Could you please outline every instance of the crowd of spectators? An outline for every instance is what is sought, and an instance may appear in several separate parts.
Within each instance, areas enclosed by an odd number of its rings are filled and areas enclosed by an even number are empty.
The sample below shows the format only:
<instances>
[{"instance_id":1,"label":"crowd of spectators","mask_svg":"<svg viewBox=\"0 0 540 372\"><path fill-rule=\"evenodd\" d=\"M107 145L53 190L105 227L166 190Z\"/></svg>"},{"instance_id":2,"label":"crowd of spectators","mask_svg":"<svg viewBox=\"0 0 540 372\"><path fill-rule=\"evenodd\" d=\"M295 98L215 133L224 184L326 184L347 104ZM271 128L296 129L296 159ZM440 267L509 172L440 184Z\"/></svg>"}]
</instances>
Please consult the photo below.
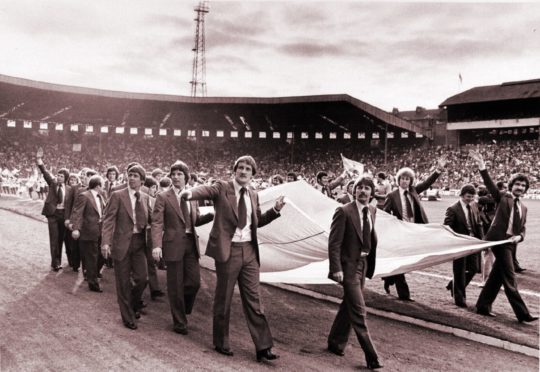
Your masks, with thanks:
<instances>
[{"instance_id":1,"label":"crowd of spectators","mask_svg":"<svg viewBox=\"0 0 540 372\"><path fill-rule=\"evenodd\" d=\"M35 153L38 146L44 149L46 166L53 172L62 167L67 167L73 173L84 167L90 167L103 174L108 166L115 165L122 171L132 161L140 162L148 171L156 168L167 169L177 159L184 161L204 180L227 177L231 171L230 166L239 155L250 154L257 160L259 168L258 177L264 187L272 176L279 175L285 179L288 172L293 172L310 183L315 183L317 171L326 171L331 178L341 174L343 167L340 154L364 164L366 171L375 174L382 171L391 176L404 166L414 169L421 180L429 174L437 158L445 155L448 159L447 171L437 180L434 186L444 190L458 189L465 183L481 183L481 178L468 154L471 147L480 150L488 161L494 180L508 180L511 174L519 172L529 176L532 190L540 189L540 154L537 150L539 141L513 141L467 145L459 147L431 146L423 141L396 142L388 146L385 163L384 149L379 146L371 147L367 141L346 141L288 140L224 138L153 137L113 135L87 136L47 135L33 131L24 136L0 132L0 168L2 192L12 193L17 182L38 191L43 183L35 166Z\"/></svg>"}]
</instances>

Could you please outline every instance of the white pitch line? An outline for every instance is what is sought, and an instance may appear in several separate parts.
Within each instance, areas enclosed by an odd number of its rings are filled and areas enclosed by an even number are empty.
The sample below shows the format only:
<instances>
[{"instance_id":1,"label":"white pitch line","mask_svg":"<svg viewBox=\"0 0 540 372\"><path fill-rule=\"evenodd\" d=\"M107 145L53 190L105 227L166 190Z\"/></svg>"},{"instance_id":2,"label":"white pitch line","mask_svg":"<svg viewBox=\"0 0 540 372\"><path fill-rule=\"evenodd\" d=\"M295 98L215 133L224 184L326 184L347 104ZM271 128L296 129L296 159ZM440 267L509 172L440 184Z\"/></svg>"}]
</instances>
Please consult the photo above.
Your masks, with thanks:
<instances>
[{"instance_id":1,"label":"white pitch line","mask_svg":"<svg viewBox=\"0 0 540 372\"><path fill-rule=\"evenodd\" d=\"M437 274L419 271L414 271L414 273L426 276L431 277L448 280L452 280L453 278L448 276ZM535 297L540 298L540 293L538 292L527 290L519 290L520 293ZM473 284L481 288L482 284L482 283L474 281L470 283Z\"/></svg>"}]
</instances>

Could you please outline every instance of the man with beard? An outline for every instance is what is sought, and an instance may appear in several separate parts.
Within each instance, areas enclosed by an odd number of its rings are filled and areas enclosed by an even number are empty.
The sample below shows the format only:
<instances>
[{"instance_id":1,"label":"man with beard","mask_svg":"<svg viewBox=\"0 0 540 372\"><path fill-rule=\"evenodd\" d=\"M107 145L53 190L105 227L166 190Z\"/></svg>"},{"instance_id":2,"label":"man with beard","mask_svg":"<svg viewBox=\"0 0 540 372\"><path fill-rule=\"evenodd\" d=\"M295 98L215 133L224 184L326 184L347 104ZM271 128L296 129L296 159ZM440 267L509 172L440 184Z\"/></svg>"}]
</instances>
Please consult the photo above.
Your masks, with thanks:
<instances>
[{"instance_id":1,"label":"man with beard","mask_svg":"<svg viewBox=\"0 0 540 372\"><path fill-rule=\"evenodd\" d=\"M328 337L328 351L343 357L351 329L355 331L359 342L364 352L368 369L383 368L379 362L377 353L371 339L366 323L366 308L363 295L363 290L366 277L371 278L375 269L377 238L375 230L375 219L377 208L369 204L373 196L375 187L371 178L360 178L353 185L354 202L346 204L337 208L332 220L328 244L329 259L330 267L329 278L343 285L344 296Z\"/></svg>"},{"instance_id":2,"label":"man with beard","mask_svg":"<svg viewBox=\"0 0 540 372\"><path fill-rule=\"evenodd\" d=\"M522 198L529 188L529 181L527 177L521 174L514 175L508 184L509 193L503 193L496 187L488 173L483 157L478 151L470 151L471 158L476 161L484 183L498 204L492 224L486 235L486 240L491 241L510 240L510 242L492 247L492 251L495 256L495 261L485 285L480 294L476 304L476 313L486 316L494 316L491 312L491 307L497 296L502 285L510 304L519 322L532 322L539 318L531 315L518 290L515 274L512 253L518 243L524 240L526 228L527 207L522 203Z\"/></svg>"}]
</instances>

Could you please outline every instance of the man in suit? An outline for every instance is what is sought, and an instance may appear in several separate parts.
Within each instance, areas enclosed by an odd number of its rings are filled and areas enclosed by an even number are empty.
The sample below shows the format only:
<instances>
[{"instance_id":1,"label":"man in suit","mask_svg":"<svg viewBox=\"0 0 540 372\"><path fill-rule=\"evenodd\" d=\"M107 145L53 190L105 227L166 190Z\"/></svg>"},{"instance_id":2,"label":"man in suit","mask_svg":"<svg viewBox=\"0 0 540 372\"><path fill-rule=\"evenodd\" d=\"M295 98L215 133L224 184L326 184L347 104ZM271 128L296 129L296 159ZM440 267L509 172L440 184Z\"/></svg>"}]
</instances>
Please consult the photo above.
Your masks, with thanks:
<instances>
[{"instance_id":1,"label":"man in suit","mask_svg":"<svg viewBox=\"0 0 540 372\"><path fill-rule=\"evenodd\" d=\"M105 183L103 187L103 190L107 198L108 199L109 199L114 187L118 185L118 180L120 173L117 167L115 166L109 166L106 171L106 179Z\"/></svg>"},{"instance_id":2,"label":"man in suit","mask_svg":"<svg viewBox=\"0 0 540 372\"><path fill-rule=\"evenodd\" d=\"M406 221L412 223L427 224L428 220L427 216L421 204L420 198L419 194L428 189L437 179L444 170L446 163L446 158L439 158L437 162L437 168L425 181L414 185L415 177L414 171L410 168L406 167L399 170L396 177L399 187L387 195L383 209L386 212L395 216L400 220ZM384 288L387 293L390 293L390 286L395 284L399 299L403 301L413 301L410 296L409 288L404 274L397 275L384 278Z\"/></svg>"},{"instance_id":3,"label":"man in suit","mask_svg":"<svg viewBox=\"0 0 540 372\"><path fill-rule=\"evenodd\" d=\"M467 184L462 187L460 191L460 200L454 204L447 208L443 224L448 226L456 233L483 239L483 233L478 206L474 201L476 193L476 189L473 185ZM457 259L453 261L453 280L449 282L446 288L450 291L454 299L455 303L458 307L466 308L466 288L476 273L480 272L480 253L476 253Z\"/></svg>"},{"instance_id":4,"label":"man in suit","mask_svg":"<svg viewBox=\"0 0 540 372\"><path fill-rule=\"evenodd\" d=\"M147 283L147 266L145 250L146 240L146 230L151 222L151 208L148 194L141 193L141 187L146 175L145 171L139 164L130 168L128 174L128 187L112 193L106 209L103 221L101 252L105 258L112 256L114 262L117 298L124 326L130 329L137 329L135 319L140 317L141 303L141 297Z\"/></svg>"},{"instance_id":5,"label":"man in suit","mask_svg":"<svg viewBox=\"0 0 540 372\"><path fill-rule=\"evenodd\" d=\"M215 219L209 238L206 255L215 259L217 280L213 312L213 341L216 352L232 357L229 340L229 323L231 303L235 284L238 280L243 308L251 335L256 348L256 361L277 359L279 356L271 352L273 344L271 332L261 304L259 290L259 276L260 262L257 235L257 228L264 226L280 216L280 211L285 203L282 196L277 199L274 207L261 214L257 193L250 189L250 183L257 170L255 160L250 156L242 156L236 160L233 168L234 176L233 181L217 181L213 186L200 186L183 192L181 196L189 200L202 200L209 199L213 201L215 210Z\"/></svg>"},{"instance_id":6,"label":"man in suit","mask_svg":"<svg viewBox=\"0 0 540 372\"><path fill-rule=\"evenodd\" d=\"M84 259L86 270L86 277L89 289L95 292L103 292L98 281L98 260L100 256L100 247L103 213L105 206L105 200L101 194L103 181L99 175L93 175L88 182L88 190L84 191L76 200L71 217L71 227L73 239L78 240L81 253Z\"/></svg>"},{"instance_id":7,"label":"man in suit","mask_svg":"<svg viewBox=\"0 0 540 372\"><path fill-rule=\"evenodd\" d=\"M374 194L375 185L370 178L358 178L353 187L354 201L337 208L332 220L328 244L330 269L329 278L343 285L344 296L328 337L328 351L343 357L351 329L355 331L359 342L364 352L368 368L373 369L381 368L376 350L372 342L366 323L366 308L363 295L363 290L366 277L372 278L375 268L377 237L375 230L375 220L377 208L369 204Z\"/></svg>"},{"instance_id":8,"label":"man in suit","mask_svg":"<svg viewBox=\"0 0 540 372\"><path fill-rule=\"evenodd\" d=\"M338 198L337 199L338 202L342 204L347 204L354 200L353 194L352 189L353 191L353 186L355 182L354 180L349 180L347 183L346 187L346 191L343 195Z\"/></svg>"},{"instance_id":9,"label":"man in suit","mask_svg":"<svg viewBox=\"0 0 540 372\"><path fill-rule=\"evenodd\" d=\"M477 151L471 151L470 155L476 162L479 168L482 179L495 200L498 204L492 224L486 235L486 240L491 241L510 240L510 242L492 247L492 251L495 256L495 261L485 285L480 294L476 304L476 313L487 316L494 316L491 312L491 307L497 296L502 285L513 310L519 322L532 322L539 318L532 316L518 291L514 268L512 253L515 245L524 240L526 228L527 207L522 203L522 198L529 188L529 181L527 177L521 174L514 175L508 184L509 193L501 193L495 185L489 175L482 155Z\"/></svg>"},{"instance_id":10,"label":"man in suit","mask_svg":"<svg viewBox=\"0 0 540 372\"><path fill-rule=\"evenodd\" d=\"M384 209L384 206L387 195L392 191L392 186L386 176L385 172L380 172L377 174L377 178L375 186L376 187L374 196L377 202L377 208Z\"/></svg>"},{"instance_id":11,"label":"man in suit","mask_svg":"<svg viewBox=\"0 0 540 372\"><path fill-rule=\"evenodd\" d=\"M178 161L171 166L169 175L173 185L168 191L157 195L152 218L152 238L154 248L152 252L154 260L158 261L163 257L167 268L167 289L173 322L173 330L177 333L184 335L188 333L186 315L191 314L197 293L200 287L200 272L199 261L200 255L198 237L195 227L202 223L197 201L187 201L180 198L181 192L185 190L187 181L189 177L189 169L185 163Z\"/></svg>"},{"instance_id":12,"label":"man in suit","mask_svg":"<svg viewBox=\"0 0 540 372\"><path fill-rule=\"evenodd\" d=\"M319 171L316 176L316 182L317 182L314 186L318 191L331 198L333 198L332 190L339 186L345 178L347 174L346 170L339 176L335 179L330 182L327 172L323 171Z\"/></svg>"},{"instance_id":13,"label":"man in suit","mask_svg":"<svg viewBox=\"0 0 540 372\"><path fill-rule=\"evenodd\" d=\"M36 154L38 168L41 172L49 189L42 211L42 215L46 216L48 223L49 238L51 258L51 269L56 272L62 269L61 263L62 253L62 246L64 243L66 234L64 221L65 219L65 205L66 193L71 189L65 183L69 177L69 171L64 168L58 170L55 179L46 169L43 162L43 149L39 148ZM71 257L70 252L66 251L68 262L71 264ZM68 247L66 243L66 250Z\"/></svg>"}]
</instances>

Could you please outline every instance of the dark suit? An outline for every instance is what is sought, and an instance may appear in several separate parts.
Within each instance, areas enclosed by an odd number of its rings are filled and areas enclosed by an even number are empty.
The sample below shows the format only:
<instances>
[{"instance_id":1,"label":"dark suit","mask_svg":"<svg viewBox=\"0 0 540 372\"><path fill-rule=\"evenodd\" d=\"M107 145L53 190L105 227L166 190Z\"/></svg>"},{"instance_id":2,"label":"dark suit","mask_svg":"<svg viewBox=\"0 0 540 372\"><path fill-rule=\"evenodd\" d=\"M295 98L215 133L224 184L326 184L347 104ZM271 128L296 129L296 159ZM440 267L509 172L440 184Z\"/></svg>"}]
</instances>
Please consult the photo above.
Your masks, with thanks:
<instances>
[{"instance_id":1,"label":"dark suit","mask_svg":"<svg viewBox=\"0 0 540 372\"><path fill-rule=\"evenodd\" d=\"M526 318L530 315L529 311L518 291L512 254L515 243L507 243L492 247L492 251L495 256L495 261L489 276L481 292L476 304L477 310L484 311L491 311L491 306L497 296L502 285L506 295L518 320ZM514 199L510 193L501 193L493 182L486 169L479 172L484 182L494 199L498 204L492 224L486 235L486 240L491 241L505 240L512 236L507 233L514 204ZM520 233L522 240L525 238L526 226L527 209L525 205L521 203L521 229Z\"/></svg>"},{"instance_id":2,"label":"dark suit","mask_svg":"<svg viewBox=\"0 0 540 372\"><path fill-rule=\"evenodd\" d=\"M480 272L480 253L475 253L468 256L457 259L453 261L453 281L448 285L451 286L455 303L459 306L465 305L466 293L466 288L476 273ZM468 228L466 216L460 201L459 201L447 208L445 218L443 224L448 226L456 233L475 237L479 239L483 239L483 232L478 207L476 203L470 203L471 215L471 220Z\"/></svg>"},{"instance_id":3,"label":"dark suit","mask_svg":"<svg viewBox=\"0 0 540 372\"><path fill-rule=\"evenodd\" d=\"M337 208L332 221L328 244L330 268L329 278L334 279L332 273L343 272L343 283L344 297L332 326L328 339L329 347L343 352L347 344L351 328L355 331L359 342L369 363L378 359L377 353L371 339L366 323L366 308L362 291L365 283L365 277L372 278L375 268L377 237L374 227L377 208L373 206L368 206L371 218L370 252L366 257L365 246L362 235L361 219L356 201Z\"/></svg>"},{"instance_id":4,"label":"dark suit","mask_svg":"<svg viewBox=\"0 0 540 372\"><path fill-rule=\"evenodd\" d=\"M186 231L186 217L182 213L175 189L171 188L166 192L158 194L154 206L152 220L152 233L153 247L161 247L163 258L167 266L167 288L173 322L174 327L187 328L186 314L191 314L197 293L200 287L200 270L199 263L200 253L197 233L195 227L206 221L201 218L197 201L190 201L190 218L192 229L191 233Z\"/></svg>"},{"instance_id":5,"label":"dark suit","mask_svg":"<svg viewBox=\"0 0 540 372\"><path fill-rule=\"evenodd\" d=\"M144 219L147 225L138 232L134 232L136 222L134 210L130 197L128 187L112 193L103 217L102 245L109 245L111 249L111 255L114 261L117 297L120 310L124 323L134 323L135 311L139 310L142 295L147 283L147 266L145 250L146 240L146 228L151 222L151 208L148 194L140 192L140 198L144 212Z\"/></svg>"},{"instance_id":6,"label":"dark suit","mask_svg":"<svg viewBox=\"0 0 540 372\"><path fill-rule=\"evenodd\" d=\"M420 183L415 186L410 186L408 191L412 202L411 204L414 215L414 223L427 224L428 220L427 216L421 204L420 196L419 195L430 187L436 180L439 177L440 173L434 171L425 181ZM398 188L387 195L383 209L386 212L396 216L399 220L403 220L403 212L400 189ZM395 284L399 299L410 299L410 291L404 274L399 275L391 276L383 279L385 280L385 286Z\"/></svg>"},{"instance_id":7,"label":"dark suit","mask_svg":"<svg viewBox=\"0 0 540 372\"><path fill-rule=\"evenodd\" d=\"M69 252L70 252L71 262L71 267L76 271L80 266L82 261L83 272L85 269L85 264L83 255L81 254L80 241L78 240L74 240L68 230L66 234L66 240ZM87 186L79 184L70 188L69 192L66 194L65 211L65 219L70 221L71 224L71 219L76 199L81 194L87 190Z\"/></svg>"},{"instance_id":8,"label":"dark suit","mask_svg":"<svg viewBox=\"0 0 540 372\"><path fill-rule=\"evenodd\" d=\"M213 199L215 211L215 218L207 246L206 255L214 258L216 266L217 282L214 301L213 316L213 340L214 346L225 349L230 349L229 338L229 323L231 303L235 284L238 281L244 313L247 321L249 330L257 351L271 348L273 344L271 333L260 301L259 290L259 276L260 262L257 235L257 228L266 225L280 216L273 208L261 214L257 193L248 188L247 193L251 202L251 241L246 243L231 243L238 224L238 202L235 192L233 182L217 181L213 186L201 186L191 189L192 199L197 200Z\"/></svg>"},{"instance_id":9,"label":"dark suit","mask_svg":"<svg viewBox=\"0 0 540 372\"><path fill-rule=\"evenodd\" d=\"M55 178L48 172L43 164L37 164L46 182L49 187L49 191L46 198L42 211L42 215L46 216L48 223L49 238L51 258L51 268L56 268L61 267L62 250L62 246L65 240L66 230L64 222L65 220L65 212L66 196L70 188L67 184L62 184L63 192L63 200L64 209L57 208L62 201L58 199L58 189L59 185ZM68 245L66 242L66 254L69 262L71 257L68 251Z\"/></svg>"},{"instance_id":10,"label":"dark suit","mask_svg":"<svg viewBox=\"0 0 540 372\"><path fill-rule=\"evenodd\" d=\"M94 285L98 285L97 279L100 267L97 263L101 257L100 252L101 231L102 225L98 207L93 194L89 189L81 194L77 199L71 215L71 222L73 225L73 230L79 230L80 234L79 241L80 250L85 262L86 271L85 275L87 279L89 286ZM103 213L105 204L102 198L101 213Z\"/></svg>"}]
</instances>

